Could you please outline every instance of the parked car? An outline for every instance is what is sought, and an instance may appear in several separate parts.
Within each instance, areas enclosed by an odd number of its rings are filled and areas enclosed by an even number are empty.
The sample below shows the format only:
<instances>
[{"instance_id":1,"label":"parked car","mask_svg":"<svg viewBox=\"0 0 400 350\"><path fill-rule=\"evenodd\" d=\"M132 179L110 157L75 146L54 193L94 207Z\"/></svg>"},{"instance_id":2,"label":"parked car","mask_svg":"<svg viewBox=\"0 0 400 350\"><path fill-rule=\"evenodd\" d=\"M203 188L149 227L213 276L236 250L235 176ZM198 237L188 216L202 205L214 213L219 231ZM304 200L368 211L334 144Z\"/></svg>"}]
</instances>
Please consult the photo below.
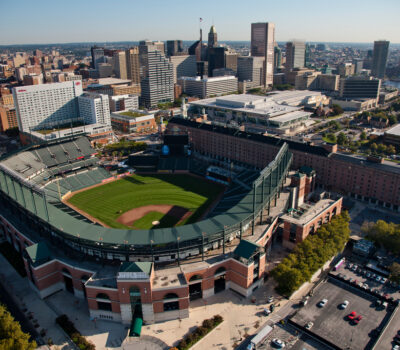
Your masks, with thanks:
<instances>
[{"instance_id":1,"label":"parked car","mask_svg":"<svg viewBox=\"0 0 400 350\"><path fill-rule=\"evenodd\" d=\"M377 282L380 282L381 280L381 276L377 276L376 279Z\"/></svg>"},{"instance_id":2,"label":"parked car","mask_svg":"<svg viewBox=\"0 0 400 350\"><path fill-rule=\"evenodd\" d=\"M284 348L285 347L285 343L281 340L277 338L273 338L275 339L272 339L271 344L276 347L280 348Z\"/></svg>"},{"instance_id":3,"label":"parked car","mask_svg":"<svg viewBox=\"0 0 400 350\"><path fill-rule=\"evenodd\" d=\"M300 305L303 306L307 305L308 301L310 297L308 296L305 297L305 298L301 300Z\"/></svg>"},{"instance_id":4,"label":"parked car","mask_svg":"<svg viewBox=\"0 0 400 350\"><path fill-rule=\"evenodd\" d=\"M366 275L367 278L370 278L371 277L371 273L369 272L367 272Z\"/></svg>"},{"instance_id":5,"label":"parked car","mask_svg":"<svg viewBox=\"0 0 400 350\"><path fill-rule=\"evenodd\" d=\"M271 312L268 308L264 308L263 311L265 316L267 316L271 314Z\"/></svg>"},{"instance_id":6,"label":"parked car","mask_svg":"<svg viewBox=\"0 0 400 350\"><path fill-rule=\"evenodd\" d=\"M352 320L357 317L357 313L354 311L352 311L348 316L347 314L347 318L350 320Z\"/></svg>"},{"instance_id":7,"label":"parked car","mask_svg":"<svg viewBox=\"0 0 400 350\"><path fill-rule=\"evenodd\" d=\"M343 304L342 302L339 306L340 309L346 309L349 304L349 301L345 300L344 299Z\"/></svg>"},{"instance_id":8,"label":"parked car","mask_svg":"<svg viewBox=\"0 0 400 350\"><path fill-rule=\"evenodd\" d=\"M351 321L355 324L357 324L361 321L362 317L363 316L359 315Z\"/></svg>"},{"instance_id":9,"label":"parked car","mask_svg":"<svg viewBox=\"0 0 400 350\"><path fill-rule=\"evenodd\" d=\"M267 303L272 303L274 301L274 297L273 296L269 296L267 299Z\"/></svg>"},{"instance_id":10,"label":"parked car","mask_svg":"<svg viewBox=\"0 0 400 350\"><path fill-rule=\"evenodd\" d=\"M328 300L329 299L323 299L317 304L319 307L323 307L327 304Z\"/></svg>"},{"instance_id":11,"label":"parked car","mask_svg":"<svg viewBox=\"0 0 400 350\"><path fill-rule=\"evenodd\" d=\"M385 284L387 282L387 278L383 278L383 276L380 281L381 284Z\"/></svg>"},{"instance_id":12,"label":"parked car","mask_svg":"<svg viewBox=\"0 0 400 350\"><path fill-rule=\"evenodd\" d=\"M308 322L305 326L306 329L311 329L313 327L314 323L310 321L311 322Z\"/></svg>"}]
</instances>

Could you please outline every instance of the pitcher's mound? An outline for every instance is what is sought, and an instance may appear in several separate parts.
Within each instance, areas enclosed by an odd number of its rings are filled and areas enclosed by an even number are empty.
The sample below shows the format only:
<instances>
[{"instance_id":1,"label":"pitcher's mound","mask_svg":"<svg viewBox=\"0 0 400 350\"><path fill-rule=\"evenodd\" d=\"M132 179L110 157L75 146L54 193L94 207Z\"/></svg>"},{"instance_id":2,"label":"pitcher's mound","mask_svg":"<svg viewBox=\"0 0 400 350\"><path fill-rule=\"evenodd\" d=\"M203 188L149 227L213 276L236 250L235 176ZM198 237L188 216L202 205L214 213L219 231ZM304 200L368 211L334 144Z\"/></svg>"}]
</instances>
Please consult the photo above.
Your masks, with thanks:
<instances>
[{"instance_id":1,"label":"pitcher's mound","mask_svg":"<svg viewBox=\"0 0 400 350\"><path fill-rule=\"evenodd\" d=\"M178 224L182 221L188 218L192 213L187 209L182 207L170 205L166 205L162 204L163 205L149 205L136 208L130 210L124 213L117 218L117 222L118 222L126 226L132 226L134 222L148 214L152 212L159 212L163 214L166 214L175 218L179 220Z\"/></svg>"}]
</instances>

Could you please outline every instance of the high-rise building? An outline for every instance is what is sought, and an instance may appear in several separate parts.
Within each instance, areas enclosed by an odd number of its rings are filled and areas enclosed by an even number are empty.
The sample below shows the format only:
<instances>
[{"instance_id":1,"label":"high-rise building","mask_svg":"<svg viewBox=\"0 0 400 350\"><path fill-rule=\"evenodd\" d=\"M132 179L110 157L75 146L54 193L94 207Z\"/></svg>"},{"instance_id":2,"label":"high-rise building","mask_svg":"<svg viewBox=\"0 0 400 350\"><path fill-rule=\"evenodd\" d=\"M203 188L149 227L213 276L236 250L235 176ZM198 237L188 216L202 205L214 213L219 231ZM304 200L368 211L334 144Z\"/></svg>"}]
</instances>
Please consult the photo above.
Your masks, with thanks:
<instances>
[{"instance_id":1,"label":"high-rise building","mask_svg":"<svg viewBox=\"0 0 400 350\"><path fill-rule=\"evenodd\" d=\"M208 76L211 77L213 76L212 73L214 69L223 68L224 68L225 64L225 48L223 47L209 47L208 50Z\"/></svg>"},{"instance_id":2,"label":"high-rise building","mask_svg":"<svg viewBox=\"0 0 400 350\"><path fill-rule=\"evenodd\" d=\"M383 79L385 75L387 61L389 48L389 41L375 41L374 44L373 54L372 67L372 73L371 71L372 76Z\"/></svg>"},{"instance_id":3,"label":"high-rise building","mask_svg":"<svg viewBox=\"0 0 400 350\"><path fill-rule=\"evenodd\" d=\"M294 41L290 42L286 42L286 59L285 70L287 74L289 72L296 68L302 68L304 67L305 59L305 43L300 41Z\"/></svg>"},{"instance_id":4,"label":"high-rise building","mask_svg":"<svg viewBox=\"0 0 400 350\"><path fill-rule=\"evenodd\" d=\"M0 105L0 132L3 132L9 129L13 128L18 127L18 123L16 114L16 110L14 106L8 105Z\"/></svg>"},{"instance_id":5,"label":"high-rise building","mask_svg":"<svg viewBox=\"0 0 400 350\"><path fill-rule=\"evenodd\" d=\"M156 42L153 43L153 44L156 48L161 53L164 55L165 55L165 46L164 42L158 41Z\"/></svg>"},{"instance_id":6,"label":"high-rise building","mask_svg":"<svg viewBox=\"0 0 400 350\"><path fill-rule=\"evenodd\" d=\"M279 68L280 70L282 63L282 52L280 48L276 45L274 48L274 69L275 73Z\"/></svg>"},{"instance_id":7,"label":"high-rise building","mask_svg":"<svg viewBox=\"0 0 400 350\"><path fill-rule=\"evenodd\" d=\"M233 51L225 51L225 68L233 71L236 73L237 71L238 53Z\"/></svg>"},{"instance_id":8,"label":"high-rise building","mask_svg":"<svg viewBox=\"0 0 400 350\"><path fill-rule=\"evenodd\" d=\"M188 51L189 55L195 55L198 62L201 61L202 61L202 29L200 29L200 36L199 40L198 40L189 47Z\"/></svg>"},{"instance_id":9,"label":"high-rise building","mask_svg":"<svg viewBox=\"0 0 400 350\"><path fill-rule=\"evenodd\" d=\"M238 89L238 81L236 77L232 76L225 76L221 77L217 77L207 78L202 79L199 77L181 77L178 81L182 87L182 91L188 95L195 96L201 98L207 98L212 96L216 96L236 92Z\"/></svg>"},{"instance_id":10,"label":"high-rise building","mask_svg":"<svg viewBox=\"0 0 400 350\"><path fill-rule=\"evenodd\" d=\"M196 57L193 55L180 55L178 56L170 56L169 59L170 61L173 65L173 80L174 84L176 84L178 79L183 76L195 77L197 74L197 70Z\"/></svg>"},{"instance_id":11,"label":"high-rise building","mask_svg":"<svg viewBox=\"0 0 400 350\"><path fill-rule=\"evenodd\" d=\"M141 103L147 107L157 106L158 103L167 102L172 102L174 98L173 66L168 60L163 53L158 50L156 46L148 42L140 42L139 49L141 88Z\"/></svg>"},{"instance_id":12,"label":"high-rise building","mask_svg":"<svg viewBox=\"0 0 400 350\"><path fill-rule=\"evenodd\" d=\"M136 84L140 84L140 72L139 55L139 51L138 47L134 47L129 49L125 51L126 60L127 74L127 79L131 80L132 82Z\"/></svg>"},{"instance_id":13,"label":"high-rise building","mask_svg":"<svg viewBox=\"0 0 400 350\"><path fill-rule=\"evenodd\" d=\"M98 65L101 63L105 63L106 62L105 59L104 50L105 49L94 46L95 47L91 47L91 54L92 58L91 67L95 69L98 69Z\"/></svg>"},{"instance_id":14,"label":"high-rise building","mask_svg":"<svg viewBox=\"0 0 400 350\"><path fill-rule=\"evenodd\" d=\"M243 56L239 56L237 63L237 72L238 80L241 82L245 81L250 83L248 85L252 87L256 87L263 86L263 77L264 61L264 57Z\"/></svg>"},{"instance_id":15,"label":"high-rise building","mask_svg":"<svg viewBox=\"0 0 400 350\"><path fill-rule=\"evenodd\" d=\"M252 23L251 28L251 56L260 57L265 57L264 63L263 80L263 85L268 86L273 84L274 62L275 30L275 25L272 23Z\"/></svg>"},{"instance_id":16,"label":"high-rise building","mask_svg":"<svg viewBox=\"0 0 400 350\"><path fill-rule=\"evenodd\" d=\"M354 75L355 71L355 65L349 62L346 62L339 64L337 68L337 74L339 74L341 78L343 78L349 76Z\"/></svg>"},{"instance_id":17,"label":"high-rise building","mask_svg":"<svg viewBox=\"0 0 400 350\"><path fill-rule=\"evenodd\" d=\"M16 109L19 129L20 131L27 132L38 129L46 129L56 127L67 123L74 122L80 119L77 99L82 93L82 81L71 81L69 82L57 83L26 86L13 88L13 96Z\"/></svg>"},{"instance_id":18,"label":"high-rise building","mask_svg":"<svg viewBox=\"0 0 400 350\"><path fill-rule=\"evenodd\" d=\"M353 60L354 70L354 74L360 74L363 68L363 60L361 59L355 59Z\"/></svg>"},{"instance_id":19,"label":"high-rise building","mask_svg":"<svg viewBox=\"0 0 400 350\"><path fill-rule=\"evenodd\" d=\"M117 51L113 53L114 65L114 73L118 78L123 79L127 79L127 72L126 55L125 51Z\"/></svg>"},{"instance_id":20,"label":"high-rise building","mask_svg":"<svg viewBox=\"0 0 400 350\"><path fill-rule=\"evenodd\" d=\"M340 79L340 85L339 89L340 97L348 99L366 98L370 98L377 99L379 95L381 83L380 79L369 77L349 77Z\"/></svg>"},{"instance_id":21,"label":"high-rise building","mask_svg":"<svg viewBox=\"0 0 400 350\"><path fill-rule=\"evenodd\" d=\"M213 48L218 46L217 34L216 29L214 25L212 25L209 32L208 37L208 48Z\"/></svg>"},{"instance_id":22,"label":"high-rise building","mask_svg":"<svg viewBox=\"0 0 400 350\"><path fill-rule=\"evenodd\" d=\"M167 55L170 56L175 56L178 54L183 52L184 51L183 48L182 40L168 40L167 43Z\"/></svg>"},{"instance_id":23,"label":"high-rise building","mask_svg":"<svg viewBox=\"0 0 400 350\"><path fill-rule=\"evenodd\" d=\"M103 94L85 93L78 97L79 112L81 120L86 124L96 124L111 125L110 112L109 99L108 95Z\"/></svg>"}]
</instances>

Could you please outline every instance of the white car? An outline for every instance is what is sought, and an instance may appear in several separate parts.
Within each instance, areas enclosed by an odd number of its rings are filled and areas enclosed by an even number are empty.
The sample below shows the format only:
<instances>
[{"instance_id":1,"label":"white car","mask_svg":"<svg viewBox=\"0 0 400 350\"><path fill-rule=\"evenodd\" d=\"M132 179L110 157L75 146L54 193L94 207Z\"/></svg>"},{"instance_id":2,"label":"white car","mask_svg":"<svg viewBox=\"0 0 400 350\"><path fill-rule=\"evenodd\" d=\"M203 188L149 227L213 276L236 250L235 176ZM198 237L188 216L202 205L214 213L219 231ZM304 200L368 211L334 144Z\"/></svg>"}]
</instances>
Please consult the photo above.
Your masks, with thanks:
<instances>
[{"instance_id":1,"label":"white car","mask_svg":"<svg viewBox=\"0 0 400 350\"><path fill-rule=\"evenodd\" d=\"M345 300L344 301L344 302L339 305L340 309L346 309L349 304L349 301Z\"/></svg>"},{"instance_id":2,"label":"white car","mask_svg":"<svg viewBox=\"0 0 400 350\"><path fill-rule=\"evenodd\" d=\"M273 296L269 296L267 300L267 303L272 303L274 301L274 297Z\"/></svg>"},{"instance_id":3,"label":"white car","mask_svg":"<svg viewBox=\"0 0 400 350\"><path fill-rule=\"evenodd\" d=\"M305 326L306 329L311 329L313 327L314 323L310 321L311 322L308 322Z\"/></svg>"},{"instance_id":4,"label":"white car","mask_svg":"<svg viewBox=\"0 0 400 350\"><path fill-rule=\"evenodd\" d=\"M327 304L328 300L329 299L323 299L317 304L319 307L323 307Z\"/></svg>"},{"instance_id":5,"label":"white car","mask_svg":"<svg viewBox=\"0 0 400 350\"><path fill-rule=\"evenodd\" d=\"M381 284L385 284L387 280L387 279L382 277L380 281Z\"/></svg>"},{"instance_id":6,"label":"white car","mask_svg":"<svg viewBox=\"0 0 400 350\"><path fill-rule=\"evenodd\" d=\"M268 308L264 308L263 311L265 316L266 315L267 316L271 314L271 312Z\"/></svg>"},{"instance_id":7,"label":"white car","mask_svg":"<svg viewBox=\"0 0 400 350\"><path fill-rule=\"evenodd\" d=\"M271 343L276 347L280 348L284 348L285 347L285 343L281 340L277 338L273 338L275 339L272 339Z\"/></svg>"}]
</instances>

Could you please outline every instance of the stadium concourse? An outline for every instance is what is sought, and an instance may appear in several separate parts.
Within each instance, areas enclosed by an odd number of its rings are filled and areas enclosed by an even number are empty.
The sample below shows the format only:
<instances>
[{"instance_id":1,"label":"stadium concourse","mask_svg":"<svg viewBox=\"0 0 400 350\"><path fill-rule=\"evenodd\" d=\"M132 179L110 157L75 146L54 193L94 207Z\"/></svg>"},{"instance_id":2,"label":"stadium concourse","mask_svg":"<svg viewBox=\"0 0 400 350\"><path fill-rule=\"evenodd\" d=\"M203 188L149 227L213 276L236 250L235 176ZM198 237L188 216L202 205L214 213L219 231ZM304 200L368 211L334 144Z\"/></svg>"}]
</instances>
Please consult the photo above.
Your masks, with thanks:
<instances>
[{"instance_id":1,"label":"stadium concourse","mask_svg":"<svg viewBox=\"0 0 400 350\"><path fill-rule=\"evenodd\" d=\"M302 240L341 211L341 199L315 192L315 172L307 166L289 177L292 155L287 144L280 145L269 162L265 159L256 166L242 162L227 162L216 155L206 156L195 152L185 156L186 170L179 169L180 173L185 172L212 179L229 173L215 169L224 165L231 175L222 197L200 221L178 227L141 230L110 228L92 222L64 204L62 199L74 192L104 182L119 181L119 176L113 176L100 166L95 156L95 151L85 137L73 137L27 148L0 161L0 232L22 257L32 287L42 299L60 290L66 290L78 297L87 300L91 317L131 324L152 323L160 321L188 317L191 301L200 298L205 299L226 289L231 289L246 297L263 284L266 261L272 241L276 239L278 224L283 227L283 238L289 246ZM183 163L172 157L159 158L163 165L162 170L174 174L176 165ZM289 214L282 225L281 213ZM165 169L170 163L173 168Z\"/></svg>"}]
</instances>

